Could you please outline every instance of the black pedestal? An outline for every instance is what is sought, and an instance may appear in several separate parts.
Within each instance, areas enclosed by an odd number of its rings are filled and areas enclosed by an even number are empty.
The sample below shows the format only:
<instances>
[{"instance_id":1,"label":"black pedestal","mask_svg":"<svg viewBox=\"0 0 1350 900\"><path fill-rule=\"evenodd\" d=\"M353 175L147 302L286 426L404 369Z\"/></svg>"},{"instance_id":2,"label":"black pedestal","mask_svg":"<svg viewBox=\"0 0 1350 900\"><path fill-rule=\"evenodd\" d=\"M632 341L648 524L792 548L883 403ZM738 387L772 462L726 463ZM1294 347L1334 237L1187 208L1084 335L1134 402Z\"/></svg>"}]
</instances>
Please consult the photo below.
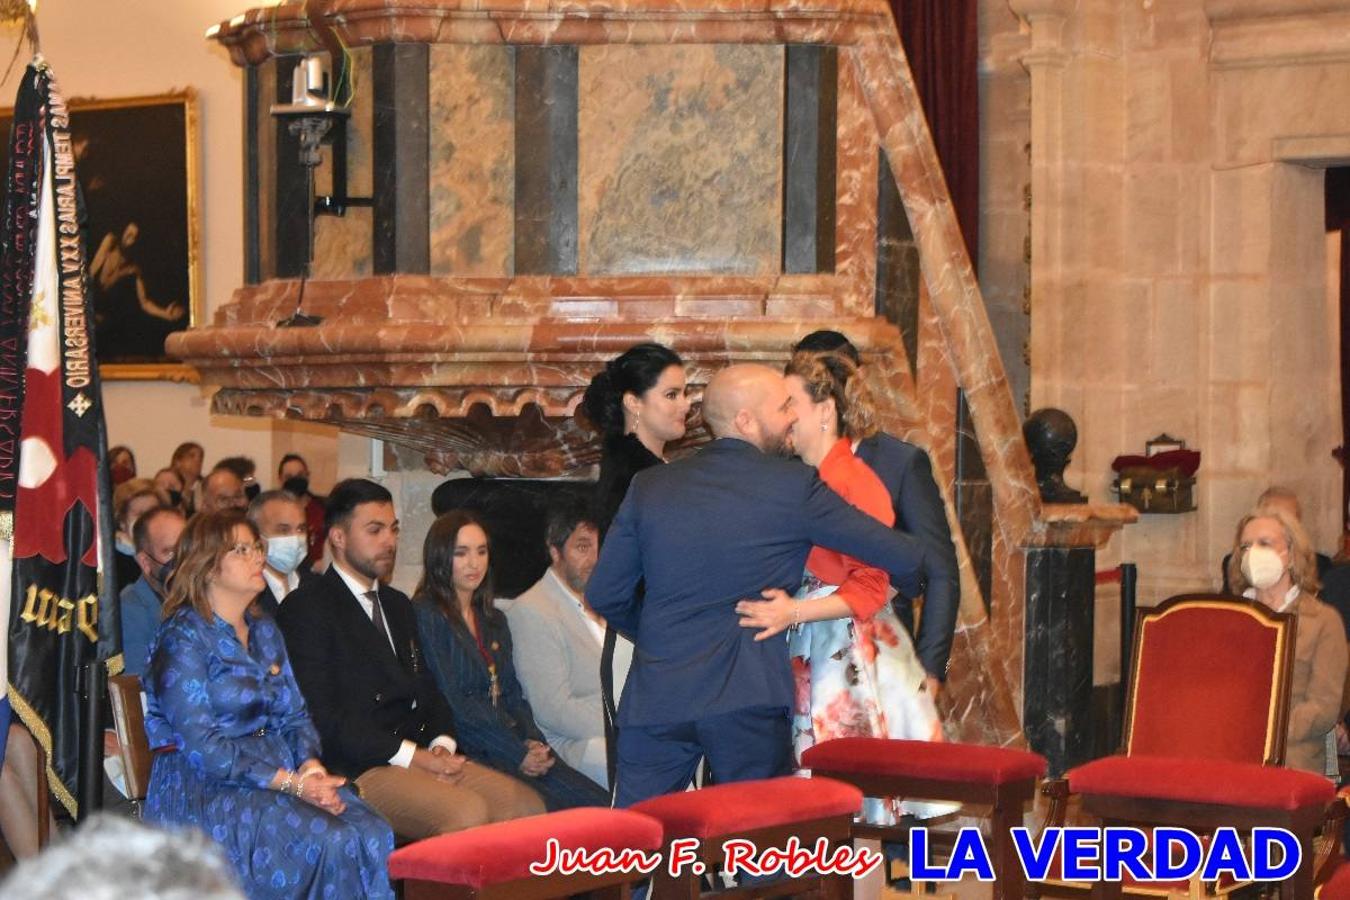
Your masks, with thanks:
<instances>
[{"instance_id":1,"label":"black pedestal","mask_svg":"<svg viewBox=\"0 0 1350 900\"><path fill-rule=\"evenodd\" d=\"M1031 748L1047 758L1052 777L1092 758L1094 729L1092 713L1095 549L1048 547L1027 550L1026 587L1026 626L1024 700L1024 729Z\"/></svg>"}]
</instances>

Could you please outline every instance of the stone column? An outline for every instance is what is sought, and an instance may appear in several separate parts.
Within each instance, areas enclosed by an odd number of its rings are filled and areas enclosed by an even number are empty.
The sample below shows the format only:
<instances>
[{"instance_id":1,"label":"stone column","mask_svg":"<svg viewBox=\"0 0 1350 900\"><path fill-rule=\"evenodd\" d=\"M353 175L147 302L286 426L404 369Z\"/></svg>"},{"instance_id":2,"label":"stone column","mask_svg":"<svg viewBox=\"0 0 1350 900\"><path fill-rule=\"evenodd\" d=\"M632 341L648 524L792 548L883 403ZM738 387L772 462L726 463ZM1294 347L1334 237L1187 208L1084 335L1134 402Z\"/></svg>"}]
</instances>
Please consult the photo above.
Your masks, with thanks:
<instances>
[{"instance_id":1,"label":"stone column","mask_svg":"<svg viewBox=\"0 0 1350 900\"><path fill-rule=\"evenodd\" d=\"M1046 756L1052 777L1088 760L1094 743L1092 713L1094 617L1096 552L1118 528L1136 520L1139 514L1127 505L1045 504L1037 527L1027 545L1025 659L1023 726L1030 748Z\"/></svg>"},{"instance_id":2,"label":"stone column","mask_svg":"<svg viewBox=\"0 0 1350 900\"><path fill-rule=\"evenodd\" d=\"M1022 59L1031 79L1030 130L1031 158L1030 245L1032 263L1030 277L1030 358L1032 370L1057 353L1063 275L1067 260L1064 214L1066 135L1064 119L1064 70L1070 57L1064 46L1066 25L1079 0L1010 0L1010 8L1030 25L1031 46ZM1057 395L1058 380L1051 380L1052 393L1037 392L1037 381L1033 381L1031 407L1062 405L1064 399Z\"/></svg>"}]
</instances>

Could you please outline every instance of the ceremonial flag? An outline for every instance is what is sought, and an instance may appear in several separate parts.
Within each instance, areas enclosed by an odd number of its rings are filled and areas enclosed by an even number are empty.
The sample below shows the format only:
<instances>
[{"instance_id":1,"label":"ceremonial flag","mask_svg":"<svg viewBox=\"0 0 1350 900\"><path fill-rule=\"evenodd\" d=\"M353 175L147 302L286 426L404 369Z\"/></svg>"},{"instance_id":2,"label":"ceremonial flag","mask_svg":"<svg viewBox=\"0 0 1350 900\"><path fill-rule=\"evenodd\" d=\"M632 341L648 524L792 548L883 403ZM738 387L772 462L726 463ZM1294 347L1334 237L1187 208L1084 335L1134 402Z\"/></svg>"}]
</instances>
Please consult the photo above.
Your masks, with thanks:
<instances>
[{"instance_id":1,"label":"ceremonial flag","mask_svg":"<svg viewBox=\"0 0 1350 900\"><path fill-rule=\"evenodd\" d=\"M26 77L16 103L9 143L9 165L5 184L4 217L0 224L0 622L9 623L12 580L12 544L15 500L17 495L20 424L23 395L23 378L33 271L33 246L36 234L38 183L42 125L36 92ZM0 761L2 763L11 711L8 695L8 640L0 641Z\"/></svg>"},{"instance_id":2,"label":"ceremonial flag","mask_svg":"<svg viewBox=\"0 0 1350 900\"><path fill-rule=\"evenodd\" d=\"M16 290L22 288L20 247L31 246L31 289L19 319L26 332L7 347L8 336L0 331L0 361L16 346L23 364L16 490L13 497L7 679L10 704L44 749L51 792L73 816L78 816L77 792L89 797L98 759L102 679L94 677L97 662L105 659L114 673L120 669L120 626L111 574L111 517L102 402L92 337L92 316L87 296L85 254L68 110L45 64L38 60L26 70L17 101L12 148L26 146L29 134L35 146L28 161L12 154L5 222L4 298L0 305L0 329L5 326L12 268ZM27 179L35 182L36 203L23 206ZM0 397L5 390L8 373L0 372Z\"/></svg>"}]
</instances>

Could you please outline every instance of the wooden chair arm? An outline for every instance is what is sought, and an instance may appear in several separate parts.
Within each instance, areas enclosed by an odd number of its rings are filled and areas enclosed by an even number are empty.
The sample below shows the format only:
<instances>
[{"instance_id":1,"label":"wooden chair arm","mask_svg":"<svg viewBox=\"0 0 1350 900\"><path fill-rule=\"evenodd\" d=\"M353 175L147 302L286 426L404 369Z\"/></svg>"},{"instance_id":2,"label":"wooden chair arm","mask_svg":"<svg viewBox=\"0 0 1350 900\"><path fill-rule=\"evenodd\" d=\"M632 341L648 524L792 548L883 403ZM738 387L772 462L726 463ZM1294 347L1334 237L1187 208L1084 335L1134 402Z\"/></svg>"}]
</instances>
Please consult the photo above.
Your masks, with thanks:
<instances>
[{"instance_id":1,"label":"wooden chair arm","mask_svg":"<svg viewBox=\"0 0 1350 900\"><path fill-rule=\"evenodd\" d=\"M1342 834L1345 821L1350 815L1350 786L1341 789L1328 808L1321 829L1322 839L1317 842L1316 856L1314 863L1314 883L1319 885L1325 882L1341 861L1342 851Z\"/></svg>"},{"instance_id":2,"label":"wooden chair arm","mask_svg":"<svg viewBox=\"0 0 1350 900\"><path fill-rule=\"evenodd\" d=\"M1040 788L1040 793L1049 799L1045 821L1042 827L1042 832L1049 827L1064 827L1070 793L1067 779L1061 778L1046 778Z\"/></svg>"}]
</instances>

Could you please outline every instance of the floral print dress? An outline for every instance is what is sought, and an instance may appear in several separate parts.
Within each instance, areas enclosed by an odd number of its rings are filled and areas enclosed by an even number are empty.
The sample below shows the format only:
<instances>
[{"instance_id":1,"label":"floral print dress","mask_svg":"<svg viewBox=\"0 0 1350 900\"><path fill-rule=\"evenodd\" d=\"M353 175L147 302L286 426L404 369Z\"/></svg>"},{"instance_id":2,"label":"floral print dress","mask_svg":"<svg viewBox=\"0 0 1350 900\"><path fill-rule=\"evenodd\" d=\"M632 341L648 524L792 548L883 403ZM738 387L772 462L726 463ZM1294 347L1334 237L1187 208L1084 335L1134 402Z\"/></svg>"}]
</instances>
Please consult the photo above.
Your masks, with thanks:
<instances>
[{"instance_id":1,"label":"floral print dress","mask_svg":"<svg viewBox=\"0 0 1350 900\"><path fill-rule=\"evenodd\" d=\"M790 635L789 646L797 689L793 715L793 741L797 757L817 742L844 737L880 737L896 739L944 741L942 724L930 693L925 688L926 675L909 635L889 604L890 592L885 573L824 548L815 548L808 559L805 577L795 599L808 600L838 593L854 613L853 617L805 623ZM848 439L841 439L821 463L819 477L851 504L889 525L894 521L889 498L881 481L853 452ZM864 802L863 819L871 824L894 825L903 813L926 819L954 811L958 805L870 797Z\"/></svg>"}]
</instances>

